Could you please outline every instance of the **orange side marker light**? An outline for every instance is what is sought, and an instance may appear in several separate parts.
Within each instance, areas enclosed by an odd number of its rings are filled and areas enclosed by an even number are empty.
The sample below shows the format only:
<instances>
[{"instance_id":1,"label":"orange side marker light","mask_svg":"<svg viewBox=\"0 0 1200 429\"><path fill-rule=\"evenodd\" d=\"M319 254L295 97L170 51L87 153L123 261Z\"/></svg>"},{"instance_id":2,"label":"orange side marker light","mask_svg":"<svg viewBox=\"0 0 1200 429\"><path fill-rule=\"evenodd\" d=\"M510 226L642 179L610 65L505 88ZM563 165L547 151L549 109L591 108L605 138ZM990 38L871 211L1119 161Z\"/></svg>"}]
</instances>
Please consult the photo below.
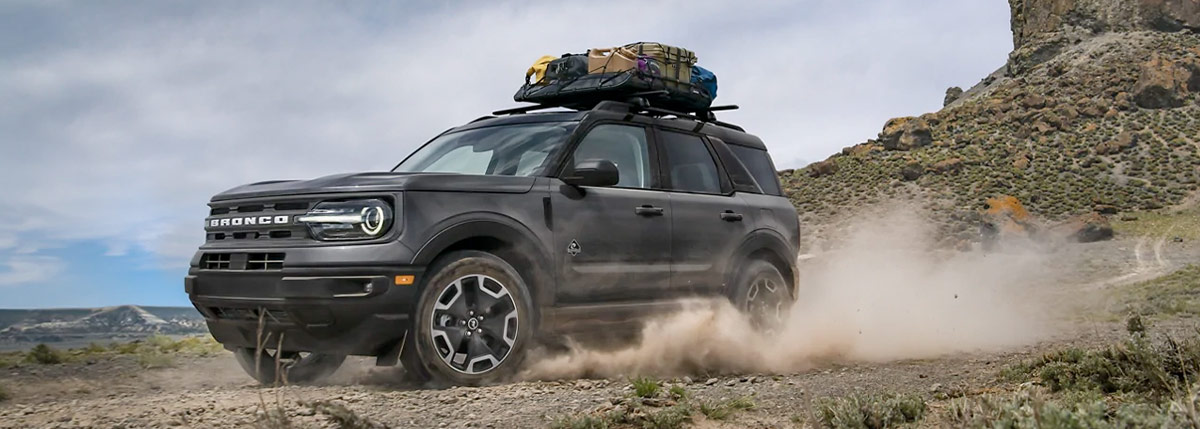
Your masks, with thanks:
<instances>
[{"instance_id":1,"label":"orange side marker light","mask_svg":"<svg viewBox=\"0 0 1200 429\"><path fill-rule=\"evenodd\" d=\"M396 275L394 281L395 285L412 285L415 280L415 276L411 275Z\"/></svg>"}]
</instances>

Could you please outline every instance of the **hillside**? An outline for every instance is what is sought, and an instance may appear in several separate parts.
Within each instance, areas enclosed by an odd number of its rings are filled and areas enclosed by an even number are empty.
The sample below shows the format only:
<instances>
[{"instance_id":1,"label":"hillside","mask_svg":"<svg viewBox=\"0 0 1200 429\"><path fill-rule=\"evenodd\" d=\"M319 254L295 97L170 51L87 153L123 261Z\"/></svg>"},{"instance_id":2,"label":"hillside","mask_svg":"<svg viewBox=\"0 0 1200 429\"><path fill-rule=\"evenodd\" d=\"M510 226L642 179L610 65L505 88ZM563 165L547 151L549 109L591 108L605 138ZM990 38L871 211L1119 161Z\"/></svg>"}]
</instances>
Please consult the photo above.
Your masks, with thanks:
<instances>
[{"instance_id":1,"label":"hillside","mask_svg":"<svg viewBox=\"0 0 1200 429\"><path fill-rule=\"evenodd\" d=\"M828 159L798 170L780 172L783 183L807 224L818 229L866 204L914 197L925 202L951 246L977 239L979 212L988 197L1015 195L1035 216L1053 221L1101 208L1111 211L1151 210L1182 204L1195 192L1200 181L1200 44L1200 2L1185 0L1010 0L1015 47L1005 66L965 92L955 87L947 91L945 108L937 112L888 120L877 138L846 148Z\"/></svg>"},{"instance_id":2,"label":"hillside","mask_svg":"<svg viewBox=\"0 0 1200 429\"><path fill-rule=\"evenodd\" d=\"M190 334L207 332L202 317L194 309L179 307L141 307L128 305L91 309L0 310L0 346L36 342L55 343L59 342L104 341L145 337L152 334Z\"/></svg>"}]
</instances>

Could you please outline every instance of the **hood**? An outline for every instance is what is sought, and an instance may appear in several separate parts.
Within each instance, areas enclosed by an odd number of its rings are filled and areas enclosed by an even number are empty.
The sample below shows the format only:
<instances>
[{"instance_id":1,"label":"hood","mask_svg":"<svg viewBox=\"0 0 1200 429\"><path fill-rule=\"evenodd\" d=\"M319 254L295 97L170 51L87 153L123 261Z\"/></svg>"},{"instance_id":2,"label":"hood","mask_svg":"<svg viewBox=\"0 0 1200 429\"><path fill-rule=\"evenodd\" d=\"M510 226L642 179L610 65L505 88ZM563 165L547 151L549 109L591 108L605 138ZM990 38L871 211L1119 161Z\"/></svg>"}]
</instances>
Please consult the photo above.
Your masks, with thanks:
<instances>
[{"instance_id":1,"label":"hood","mask_svg":"<svg viewBox=\"0 0 1200 429\"><path fill-rule=\"evenodd\" d=\"M407 173L374 172L333 175L307 180L268 181L239 186L215 195L211 200L216 201L273 196L297 195L321 193L390 191L433 191L456 192L517 193L528 193L537 179L532 177L472 175L437 173Z\"/></svg>"}]
</instances>

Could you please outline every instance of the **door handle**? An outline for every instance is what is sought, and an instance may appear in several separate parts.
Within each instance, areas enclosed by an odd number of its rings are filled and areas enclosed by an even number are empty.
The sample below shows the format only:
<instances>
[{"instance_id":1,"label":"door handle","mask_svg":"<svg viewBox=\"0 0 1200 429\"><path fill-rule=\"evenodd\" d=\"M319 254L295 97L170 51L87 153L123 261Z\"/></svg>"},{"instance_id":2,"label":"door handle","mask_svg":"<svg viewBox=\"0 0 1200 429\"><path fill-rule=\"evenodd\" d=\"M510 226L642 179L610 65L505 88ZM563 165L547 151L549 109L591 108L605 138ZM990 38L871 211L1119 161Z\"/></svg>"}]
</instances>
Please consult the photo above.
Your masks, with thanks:
<instances>
[{"instance_id":1,"label":"door handle","mask_svg":"<svg viewBox=\"0 0 1200 429\"><path fill-rule=\"evenodd\" d=\"M736 213L730 210L726 210L720 214L721 219L727 221L732 222L743 221L743 215L739 213Z\"/></svg>"},{"instance_id":2,"label":"door handle","mask_svg":"<svg viewBox=\"0 0 1200 429\"><path fill-rule=\"evenodd\" d=\"M657 216L662 216L664 213L664 209L660 207L656 207L649 205L643 205L635 208L635 212L637 215L650 217Z\"/></svg>"}]
</instances>

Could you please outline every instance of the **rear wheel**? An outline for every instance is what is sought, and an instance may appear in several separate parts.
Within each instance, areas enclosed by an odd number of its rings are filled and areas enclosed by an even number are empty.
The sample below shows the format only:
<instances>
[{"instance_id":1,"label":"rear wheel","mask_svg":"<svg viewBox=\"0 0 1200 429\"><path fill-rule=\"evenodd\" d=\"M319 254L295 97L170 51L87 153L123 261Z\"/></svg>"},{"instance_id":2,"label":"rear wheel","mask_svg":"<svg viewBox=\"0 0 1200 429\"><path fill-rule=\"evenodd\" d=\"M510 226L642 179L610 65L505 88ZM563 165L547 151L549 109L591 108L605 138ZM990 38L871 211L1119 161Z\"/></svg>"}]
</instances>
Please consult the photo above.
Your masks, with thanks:
<instances>
[{"instance_id":1,"label":"rear wheel","mask_svg":"<svg viewBox=\"0 0 1200 429\"><path fill-rule=\"evenodd\" d=\"M346 356L342 355L299 352L284 352L265 350L256 353L256 349L246 348L239 348L234 350L235 357L242 368L250 375L264 385L283 384L303 384L317 382L333 374L342 364Z\"/></svg>"},{"instance_id":2,"label":"rear wheel","mask_svg":"<svg viewBox=\"0 0 1200 429\"><path fill-rule=\"evenodd\" d=\"M461 251L445 256L427 282L419 301L414 328L402 357L407 370L419 379L432 380L462 385L477 385L501 380L513 374L522 362L533 331L532 306L528 289L521 277L511 265L493 254L477 251Z\"/></svg>"},{"instance_id":3,"label":"rear wheel","mask_svg":"<svg viewBox=\"0 0 1200 429\"><path fill-rule=\"evenodd\" d=\"M750 262L740 275L733 300L738 309L746 314L754 328L766 332L775 332L781 329L787 317L794 300L787 283L779 269L774 265L766 261L760 260L755 260Z\"/></svg>"}]
</instances>

